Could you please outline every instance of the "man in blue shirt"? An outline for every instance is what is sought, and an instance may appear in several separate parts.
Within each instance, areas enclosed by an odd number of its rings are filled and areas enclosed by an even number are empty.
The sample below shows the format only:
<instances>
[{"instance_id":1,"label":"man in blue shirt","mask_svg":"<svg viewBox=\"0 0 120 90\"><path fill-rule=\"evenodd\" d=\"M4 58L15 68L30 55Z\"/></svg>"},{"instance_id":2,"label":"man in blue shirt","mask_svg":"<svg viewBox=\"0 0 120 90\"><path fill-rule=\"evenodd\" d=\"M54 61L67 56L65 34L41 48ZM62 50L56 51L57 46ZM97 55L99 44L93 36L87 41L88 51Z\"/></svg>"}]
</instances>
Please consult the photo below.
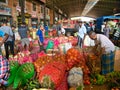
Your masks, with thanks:
<instances>
[{"instance_id":1,"label":"man in blue shirt","mask_svg":"<svg viewBox=\"0 0 120 90\"><path fill-rule=\"evenodd\" d=\"M18 32L21 38L21 39L23 50L29 50L29 44L30 42L28 36L28 32L29 34L28 28L25 22L23 22L18 28Z\"/></svg>"},{"instance_id":2,"label":"man in blue shirt","mask_svg":"<svg viewBox=\"0 0 120 90\"><path fill-rule=\"evenodd\" d=\"M43 49L44 36L45 31L43 26L41 25L37 32L36 33L39 38L39 42L38 40L40 47L40 51L44 50Z\"/></svg>"}]
</instances>

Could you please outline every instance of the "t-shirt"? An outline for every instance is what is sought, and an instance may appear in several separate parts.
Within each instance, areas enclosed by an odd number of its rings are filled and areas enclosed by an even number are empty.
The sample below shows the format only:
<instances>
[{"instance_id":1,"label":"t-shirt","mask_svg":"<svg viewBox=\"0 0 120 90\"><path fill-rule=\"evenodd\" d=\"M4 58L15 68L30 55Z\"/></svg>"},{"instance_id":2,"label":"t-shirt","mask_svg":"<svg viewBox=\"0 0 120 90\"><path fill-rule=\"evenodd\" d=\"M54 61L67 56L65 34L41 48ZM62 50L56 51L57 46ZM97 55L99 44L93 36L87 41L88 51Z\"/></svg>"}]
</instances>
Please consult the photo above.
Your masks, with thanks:
<instances>
[{"instance_id":1,"label":"t-shirt","mask_svg":"<svg viewBox=\"0 0 120 90\"><path fill-rule=\"evenodd\" d=\"M105 48L105 52L107 53L111 53L110 52L115 50L115 46L114 45L106 36L101 34L97 34L97 39L100 43L101 47Z\"/></svg>"},{"instance_id":2,"label":"t-shirt","mask_svg":"<svg viewBox=\"0 0 120 90\"><path fill-rule=\"evenodd\" d=\"M20 26L18 29L18 31L20 35L21 39L28 38L27 33L28 27L26 26Z\"/></svg>"},{"instance_id":3,"label":"t-shirt","mask_svg":"<svg viewBox=\"0 0 120 90\"><path fill-rule=\"evenodd\" d=\"M11 27L7 26L2 26L1 28L0 26L0 30L3 31L3 32L8 34L9 36L7 40L6 39L6 43L8 41L12 41L14 39L10 36L13 36L13 33Z\"/></svg>"},{"instance_id":4,"label":"t-shirt","mask_svg":"<svg viewBox=\"0 0 120 90\"><path fill-rule=\"evenodd\" d=\"M86 28L83 24L80 29L80 26L79 29L78 36L80 36L83 40L85 33L86 35L87 31Z\"/></svg>"},{"instance_id":5,"label":"t-shirt","mask_svg":"<svg viewBox=\"0 0 120 90\"><path fill-rule=\"evenodd\" d=\"M44 40L43 36L43 32L39 29L36 34L39 36L39 39L42 44Z\"/></svg>"}]
</instances>

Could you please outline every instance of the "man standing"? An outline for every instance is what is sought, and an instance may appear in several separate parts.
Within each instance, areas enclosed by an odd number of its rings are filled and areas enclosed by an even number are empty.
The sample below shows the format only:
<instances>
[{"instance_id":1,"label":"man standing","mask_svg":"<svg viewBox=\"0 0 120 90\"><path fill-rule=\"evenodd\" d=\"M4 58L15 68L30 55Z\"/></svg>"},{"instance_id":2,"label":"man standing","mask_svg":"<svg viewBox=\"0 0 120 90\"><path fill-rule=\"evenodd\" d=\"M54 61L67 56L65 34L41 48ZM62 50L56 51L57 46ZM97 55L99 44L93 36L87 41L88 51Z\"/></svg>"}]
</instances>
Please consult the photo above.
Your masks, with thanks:
<instances>
[{"instance_id":1,"label":"man standing","mask_svg":"<svg viewBox=\"0 0 120 90\"><path fill-rule=\"evenodd\" d=\"M115 48L114 44L108 39L110 38L108 38L104 35L100 34L96 34L96 33L92 31L90 32L89 33L89 37L94 40L95 40L96 44L95 42L96 46L99 45L100 45L102 49L101 52L102 50L101 63L101 67L102 71L101 72L102 74L106 74L111 72L114 71L114 61L115 53L114 55Z\"/></svg>"},{"instance_id":2,"label":"man standing","mask_svg":"<svg viewBox=\"0 0 120 90\"><path fill-rule=\"evenodd\" d=\"M10 50L12 54L13 56L14 54L14 50L12 41L13 39L13 33L11 27L7 26L7 22L3 22L3 24L0 28L0 30L4 32L5 34L6 32L9 36L8 39L4 42L6 54L6 58L9 59L9 48L10 46Z\"/></svg>"},{"instance_id":3,"label":"man standing","mask_svg":"<svg viewBox=\"0 0 120 90\"><path fill-rule=\"evenodd\" d=\"M81 21L77 22L79 23L79 27L78 36L78 47L79 45L82 49L83 40L85 36L87 33L86 27L84 25Z\"/></svg>"},{"instance_id":4,"label":"man standing","mask_svg":"<svg viewBox=\"0 0 120 90\"><path fill-rule=\"evenodd\" d=\"M30 44L28 37L27 33L28 35L29 31L28 33L28 27L27 27L25 22L23 22L18 28L18 32L21 38L21 39L23 50L29 50L29 42Z\"/></svg>"},{"instance_id":5,"label":"man standing","mask_svg":"<svg viewBox=\"0 0 120 90\"><path fill-rule=\"evenodd\" d=\"M110 29L110 28L106 23L105 26L103 29L103 31L104 35L108 37L109 39Z\"/></svg>"}]
</instances>

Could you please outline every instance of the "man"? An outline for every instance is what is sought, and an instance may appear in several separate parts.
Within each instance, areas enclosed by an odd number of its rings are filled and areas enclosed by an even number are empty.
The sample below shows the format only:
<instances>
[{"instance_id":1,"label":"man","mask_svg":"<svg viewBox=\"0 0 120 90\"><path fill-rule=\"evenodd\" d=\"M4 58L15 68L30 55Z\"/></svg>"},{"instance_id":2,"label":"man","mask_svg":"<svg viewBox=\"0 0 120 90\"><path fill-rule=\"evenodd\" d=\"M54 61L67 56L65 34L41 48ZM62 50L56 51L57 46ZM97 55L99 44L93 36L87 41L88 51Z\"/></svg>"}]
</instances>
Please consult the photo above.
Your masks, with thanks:
<instances>
[{"instance_id":1,"label":"man","mask_svg":"<svg viewBox=\"0 0 120 90\"><path fill-rule=\"evenodd\" d=\"M42 51L44 49L43 44L44 40L45 30L43 26L41 25L36 34L37 34L38 38L39 38L38 42L40 47L40 51Z\"/></svg>"},{"instance_id":2,"label":"man","mask_svg":"<svg viewBox=\"0 0 120 90\"><path fill-rule=\"evenodd\" d=\"M105 26L103 29L103 31L104 35L108 37L109 38L110 31L112 30L110 28L106 23Z\"/></svg>"},{"instance_id":3,"label":"man","mask_svg":"<svg viewBox=\"0 0 120 90\"><path fill-rule=\"evenodd\" d=\"M29 44L30 42L28 38L28 32L29 34L28 29L28 27L27 27L25 22L23 22L18 28L18 32L21 38L22 45L23 49L21 50L29 50Z\"/></svg>"},{"instance_id":4,"label":"man","mask_svg":"<svg viewBox=\"0 0 120 90\"><path fill-rule=\"evenodd\" d=\"M102 72L100 73L105 74L112 72L113 70L114 72L114 59L115 53L114 55L115 48L114 44L108 39L110 38L108 38L104 35L100 34L96 34L96 33L92 31L90 32L89 33L89 37L94 40L95 40L96 47L98 45L100 45L102 49L101 52L102 50L101 64L101 66Z\"/></svg>"},{"instance_id":5,"label":"man","mask_svg":"<svg viewBox=\"0 0 120 90\"><path fill-rule=\"evenodd\" d=\"M2 56L1 46L2 46L9 36L9 35L0 30L0 39L1 37L0 44L0 86L2 84L3 85L7 85L8 84L6 80L7 79L9 74L8 75L9 71L9 64L8 60L7 60L4 58Z\"/></svg>"},{"instance_id":6,"label":"man","mask_svg":"<svg viewBox=\"0 0 120 90\"><path fill-rule=\"evenodd\" d=\"M81 21L77 22L79 23L79 27L78 36L78 47L79 45L82 49L82 46L83 40L85 36L87 33L86 27L84 25Z\"/></svg>"},{"instance_id":7,"label":"man","mask_svg":"<svg viewBox=\"0 0 120 90\"><path fill-rule=\"evenodd\" d=\"M14 50L12 41L13 39L13 33L11 27L7 26L7 22L4 21L2 26L0 28L1 32L2 30L3 32L8 34L9 35L8 39L4 42L6 54L6 58L9 59L9 48L10 46L10 50L12 54L13 56L14 54Z\"/></svg>"}]
</instances>

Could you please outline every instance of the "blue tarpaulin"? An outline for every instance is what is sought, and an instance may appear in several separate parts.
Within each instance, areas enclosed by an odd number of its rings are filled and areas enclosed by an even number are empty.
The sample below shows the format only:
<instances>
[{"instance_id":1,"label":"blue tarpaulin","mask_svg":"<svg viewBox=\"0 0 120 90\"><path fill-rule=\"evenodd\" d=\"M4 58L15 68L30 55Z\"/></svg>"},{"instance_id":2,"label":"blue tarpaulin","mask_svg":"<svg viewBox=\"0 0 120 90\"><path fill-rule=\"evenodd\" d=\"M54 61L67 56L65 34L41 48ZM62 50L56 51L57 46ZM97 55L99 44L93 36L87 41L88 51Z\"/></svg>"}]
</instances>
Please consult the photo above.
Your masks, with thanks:
<instances>
[{"instance_id":1,"label":"blue tarpaulin","mask_svg":"<svg viewBox=\"0 0 120 90\"><path fill-rule=\"evenodd\" d=\"M120 16L103 16L96 19L96 26L97 30L101 30L101 26L103 23L105 19L120 19Z\"/></svg>"}]
</instances>

